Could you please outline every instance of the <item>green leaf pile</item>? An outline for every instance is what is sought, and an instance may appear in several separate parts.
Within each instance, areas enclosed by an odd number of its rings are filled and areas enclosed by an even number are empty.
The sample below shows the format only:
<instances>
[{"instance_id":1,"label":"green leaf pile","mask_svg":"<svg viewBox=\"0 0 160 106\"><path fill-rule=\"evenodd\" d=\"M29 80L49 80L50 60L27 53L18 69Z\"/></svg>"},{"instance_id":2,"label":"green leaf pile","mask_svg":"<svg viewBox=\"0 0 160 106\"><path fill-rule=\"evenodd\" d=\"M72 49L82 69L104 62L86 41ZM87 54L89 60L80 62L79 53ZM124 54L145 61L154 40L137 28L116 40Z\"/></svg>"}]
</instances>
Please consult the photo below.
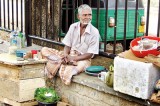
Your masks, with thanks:
<instances>
[{"instance_id":1,"label":"green leaf pile","mask_svg":"<svg viewBox=\"0 0 160 106\"><path fill-rule=\"evenodd\" d=\"M60 98L57 93L53 88L37 88L35 91L34 97L37 101L45 103L54 103L60 100Z\"/></svg>"}]
</instances>

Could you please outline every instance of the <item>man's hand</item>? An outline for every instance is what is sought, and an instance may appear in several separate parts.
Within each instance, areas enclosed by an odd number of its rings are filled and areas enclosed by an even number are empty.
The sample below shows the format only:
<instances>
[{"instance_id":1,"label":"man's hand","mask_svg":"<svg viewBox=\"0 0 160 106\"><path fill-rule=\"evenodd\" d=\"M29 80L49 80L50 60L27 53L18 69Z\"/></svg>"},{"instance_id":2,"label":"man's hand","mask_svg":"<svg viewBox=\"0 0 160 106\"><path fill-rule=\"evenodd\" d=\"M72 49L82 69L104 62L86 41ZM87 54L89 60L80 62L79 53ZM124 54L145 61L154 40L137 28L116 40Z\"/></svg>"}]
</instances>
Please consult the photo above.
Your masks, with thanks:
<instances>
[{"instance_id":1,"label":"man's hand","mask_svg":"<svg viewBox=\"0 0 160 106\"><path fill-rule=\"evenodd\" d=\"M68 62L74 62L74 60L75 56L72 56L68 55L67 58Z\"/></svg>"},{"instance_id":2,"label":"man's hand","mask_svg":"<svg viewBox=\"0 0 160 106\"><path fill-rule=\"evenodd\" d=\"M62 61L62 64L67 64L68 62L68 60L66 56L64 56L61 61Z\"/></svg>"},{"instance_id":3,"label":"man's hand","mask_svg":"<svg viewBox=\"0 0 160 106\"><path fill-rule=\"evenodd\" d=\"M73 64L77 62L74 60L76 57L77 56L71 56L69 55L67 56L62 59L62 63L65 64Z\"/></svg>"}]
</instances>

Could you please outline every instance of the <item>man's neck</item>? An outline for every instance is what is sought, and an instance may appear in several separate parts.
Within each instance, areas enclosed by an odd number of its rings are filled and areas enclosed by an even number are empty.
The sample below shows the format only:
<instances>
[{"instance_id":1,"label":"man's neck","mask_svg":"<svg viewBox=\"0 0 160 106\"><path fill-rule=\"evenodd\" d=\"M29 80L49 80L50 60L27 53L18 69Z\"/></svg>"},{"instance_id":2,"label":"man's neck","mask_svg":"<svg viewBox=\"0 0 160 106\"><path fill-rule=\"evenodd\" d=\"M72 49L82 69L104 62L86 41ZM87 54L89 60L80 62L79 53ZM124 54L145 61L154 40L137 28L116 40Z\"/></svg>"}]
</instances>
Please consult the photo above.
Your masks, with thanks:
<instances>
[{"instance_id":1,"label":"man's neck","mask_svg":"<svg viewBox=\"0 0 160 106\"><path fill-rule=\"evenodd\" d=\"M86 28L88 24L80 24L80 26L82 29Z\"/></svg>"},{"instance_id":2,"label":"man's neck","mask_svg":"<svg viewBox=\"0 0 160 106\"><path fill-rule=\"evenodd\" d=\"M86 28L88 24L80 24L80 36L82 36L82 35L85 31Z\"/></svg>"}]
</instances>

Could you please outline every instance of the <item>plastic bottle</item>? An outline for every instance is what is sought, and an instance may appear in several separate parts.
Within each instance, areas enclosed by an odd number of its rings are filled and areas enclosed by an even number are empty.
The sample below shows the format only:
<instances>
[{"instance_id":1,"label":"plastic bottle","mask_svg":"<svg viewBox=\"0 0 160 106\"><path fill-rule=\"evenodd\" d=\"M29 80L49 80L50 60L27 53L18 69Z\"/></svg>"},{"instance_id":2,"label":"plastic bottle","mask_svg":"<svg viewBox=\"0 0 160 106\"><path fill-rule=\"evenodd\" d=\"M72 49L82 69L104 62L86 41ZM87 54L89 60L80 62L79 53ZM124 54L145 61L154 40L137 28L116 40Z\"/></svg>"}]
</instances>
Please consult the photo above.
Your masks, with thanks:
<instances>
[{"instance_id":1,"label":"plastic bottle","mask_svg":"<svg viewBox=\"0 0 160 106\"><path fill-rule=\"evenodd\" d=\"M15 54L15 53L17 49L17 32L16 31L12 31L11 35L10 36L10 41L9 54Z\"/></svg>"},{"instance_id":2,"label":"plastic bottle","mask_svg":"<svg viewBox=\"0 0 160 106\"><path fill-rule=\"evenodd\" d=\"M10 46L14 45L13 44L14 32L13 30L10 34Z\"/></svg>"},{"instance_id":3,"label":"plastic bottle","mask_svg":"<svg viewBox=\"0 0 160 106\"><path fill-rule=\"evenodd\" d=\"M19 31L18 33L17 40L17 46L18 48L22 48L22 40L23 36L22 32Z\"/></svg>"},{"instance_id":4,"label":"plastic bottle","mask_svg":"<svg viewBox=\"0 0 160 106\"><path fill-rule=\"evenodd\" d=\"M27 47L27 42L26 38L25 33L21 33L23 34L22 43L22 47L24 47L22 48Z\"/></svg>"},{"instance_id":5,"label":"plastic bottle","mask_svg":"<svg viewBox=\"0 0 160 106\"><path fill-rule=\"evenodd\" d=\"M17 45L17 40L16 35L17 37L17 31L12 31L10 34L10 46L15 45Z\"/></svg>"},{"instance_id":6,"label":"plastic bottle","mask_svg":"<svg viewBox=\"0 0 160 106\"><path fill-rule=\"evenodd\" d=\"M12 46L17 46L17 35L15 33L13 36L12 42Z\"/></svg>"}]
</instances>

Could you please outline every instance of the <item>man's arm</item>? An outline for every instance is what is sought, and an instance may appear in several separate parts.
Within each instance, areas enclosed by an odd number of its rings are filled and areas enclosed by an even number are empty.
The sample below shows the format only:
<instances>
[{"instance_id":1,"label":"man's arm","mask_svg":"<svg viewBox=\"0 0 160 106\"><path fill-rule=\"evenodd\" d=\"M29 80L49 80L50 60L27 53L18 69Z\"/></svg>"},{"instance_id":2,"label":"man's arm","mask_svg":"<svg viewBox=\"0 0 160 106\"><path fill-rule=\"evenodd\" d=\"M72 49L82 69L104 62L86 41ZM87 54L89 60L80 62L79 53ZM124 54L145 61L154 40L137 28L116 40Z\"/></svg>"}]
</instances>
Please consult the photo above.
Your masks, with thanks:
<instances>
[{"instance_id":1,"label":"man's arm","mask_svg":"<svg viewBox=\"0 0 160 106\"><path fill-rule=\"evenodd\" d=\"M64 55L65 57L69 55L70 53L71 47L65 45L64 50Z\"/></svg>"},{"instance_id":2,"label":"man's arm","mask_svg":"<svg viewBox=\"0 0 160 106\"><path fill-rule=\"evenodd\" d=\"M73 61L79 61L89 59L93 56L93 53L87 53L77 56L71 56L69 55L67 56L68 60L72 62Z\"/></svg>"},{"instance_id":3,"label":"man's arm","mask_svg":"<svg viewBox=\"0 0 160 106\"><path fill-rule=\"evenodd\" d=\"M68 63L70 60L69 61L68 57L70 53L71 47L65 45L64 50L64 56L63 61L64 63Z\"/></svg>"}]
</instances>

